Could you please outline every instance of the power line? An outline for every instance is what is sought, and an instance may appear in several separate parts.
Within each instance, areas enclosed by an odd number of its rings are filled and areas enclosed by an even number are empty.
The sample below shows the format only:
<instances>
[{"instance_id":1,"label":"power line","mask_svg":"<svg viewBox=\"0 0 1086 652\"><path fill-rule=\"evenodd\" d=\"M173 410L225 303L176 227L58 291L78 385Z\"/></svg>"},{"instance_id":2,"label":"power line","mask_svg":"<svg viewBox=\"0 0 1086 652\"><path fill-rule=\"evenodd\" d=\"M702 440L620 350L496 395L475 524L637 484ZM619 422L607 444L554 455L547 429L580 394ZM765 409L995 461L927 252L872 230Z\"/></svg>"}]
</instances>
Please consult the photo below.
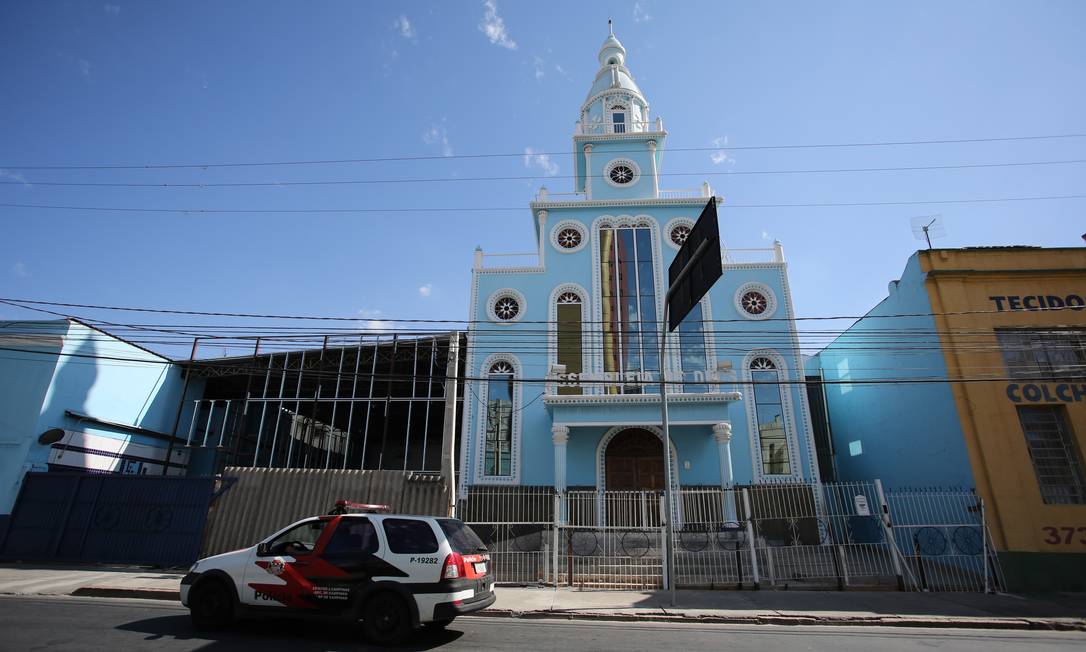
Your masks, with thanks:
<instances>
[{"instance_id":1,"label":"power line","mask_svg":"<svg viewBox=\"0 0 1086 652\"><path fill-rule=\"evenodd\" d=\"M149 183L107 182L0 181L0 185L27 186L71 187L150 188L164 189L185 188L229 188L358 185L428 183L461 182L481 182L579 179L577 175L520 175L514 176L440 177L298 181L225 182L174 183L168 182ZM841 168L730 171L711 170L707 171L658 173L659 177L776 175L920 171L974 169L1057 165L1086 163L1086 159L1070 159L1068 160L935 165L923 166ZM603 179L605 175L588 175L594 179Z\"/></svg>"},{"instance_id":2,"label":"power line","mask_svg":"<svg viewBox=\"0 0 1086 652\"><path fill-rule=\"evenodd\" d=\"M770 380L738 379L693 381L668 378L667 385L715 386L722 385L805 385L815 382L826 385L907 385L941 383L966 383L1026 381L1037 382L1078 382L1086 380L1086 375L1065 377L1061 376L1031 376L1027 378L1003 375L982 377L933 378L887 378L849 379L808 381L804 378L793 380L784 379ZM440 382L451 377L443 374L387 374L311 369L270 369L263 367L249 367L238 364L212 364L204 360L194 365L206 369L221 369L258 375L268 372L288 373L302 373L319 378L362 378L378 380L412 382L422 378ZM92 354L0 347L0 351L74 358L159 365L177 365L182 363L166 360L153 360ZM583 385L632 385L659 386L659 381L625 379L619 380L602 380L583 378L577 382ZM558 381L554 378L514 377L503 381L525 384L552 384ZM459 374L453 378L459 381L489 382L490 376L472 376ZM313 398L299 395L280 397L286 400ZM647 370L651 373L659 370Z\"/></svg>"},{"instance_id":3,"label":"power line","mask_svg":"<svg viewBox=\"0 0 1086 652\"><path fill-rule=\"evenodd\" d=\"M523 211L526 207L421 207L399 208L316 208L298 209L278 208L256 209L159 208L143 207L117 207L0 203L0 207L98 212L123 212L185 214L360 214L458 212L504 212ZM1052 200L1085 199L1086 194L1064 195L928 200L845 202L778 203L768 204L721 204L717 209L770 208L862 207L900 205L926 205L1012 202Z\"/></svg>"},{"instance_id":4,"label":"power line","mask_svg":"<svg viewBox=\"0 0 1086 652\"><path fill-rule=\"evenodd\" d=\"M286 319L304 321L344 321L353 322L366 321L370 318L304 315L290 315L267 313L252 313L117 306L0 297L0 302L12 305L25 304L100 310L199 316L230 317L269 319ZM767 318L756 322L761 323L777 321L814 321L872 319L911 317L955 316L985 314L1006 314L1006 311L992 310L970 310L962 311L924 312L875 315L859 315ZM388 323L483 324L495 324L489 320L443 319L406 319L381 316L373 319ZM1063 306L1063 307L1029 309L1014 312L1041 312L1078 311L1083 310L1083 306ZM752 323L750 319L739 318L733 319L700 320L705 323ZM519 320L513 325L526 324L557 324L555 320ZM659 326L662 322L654 320L623 322L633 324L647 324ZM590 324L603 323L599 321L583 320ZM17 306L29 309L29 306Z\"/></svg>"},{"instance_id":5,"label":"power line","mask_svg":"<svg viewBox=\"0 0 1086 652\"><path fill-rule=\"evenodd\" d=\"M107 164L103 163L79 165L44 165L0 164L0 168L23 170L56 170L199 169L236 167L253 167L376 163L404 161L482 159L491 158L524 157L524 152L511 153L465 154L447 156L439 155L404 155L364 158L310 160L185 163ZM791 149L821 149L983 143L1065 139L1086 137L1086 133L1059 134L977 138L855 142L833 143L726 146L674 148L667 151L673 152L774 150ZM547 152L533 152L533 155L564 156L573 153L568 150ZM622 150L628 152L639 152L643 150Z\"/></svg>"}]
</instances>

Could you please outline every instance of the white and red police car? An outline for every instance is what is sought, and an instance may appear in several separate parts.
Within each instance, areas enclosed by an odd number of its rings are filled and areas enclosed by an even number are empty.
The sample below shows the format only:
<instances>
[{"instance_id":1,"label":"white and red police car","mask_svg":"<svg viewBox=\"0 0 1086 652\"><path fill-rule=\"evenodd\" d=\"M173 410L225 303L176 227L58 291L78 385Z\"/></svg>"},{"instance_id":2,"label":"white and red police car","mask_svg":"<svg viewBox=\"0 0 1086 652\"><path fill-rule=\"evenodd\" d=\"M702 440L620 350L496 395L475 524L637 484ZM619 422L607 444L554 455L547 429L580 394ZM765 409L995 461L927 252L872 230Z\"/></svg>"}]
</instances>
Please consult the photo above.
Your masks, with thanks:
<instances>
[{"instance_id":1,"label":"white and red police car","mask_svg":"<svg viewBox=\"0 0 1086 652\"><path fill-rule=\"evenodd\" d=\"M495 602L486 547L469 527L457 519L388 514L383 506L359 505L340 500L331 514L303 519L273 534L252 547L197 560L181 581L180 600L188 608L197 627L223 626L239 615L288 613L318 616L336 616L361 622L368 638L377 643L392 643L403 639L422 625L440 627L450 624L456 616L484 609Z\"/></svg>"}]
</instances>

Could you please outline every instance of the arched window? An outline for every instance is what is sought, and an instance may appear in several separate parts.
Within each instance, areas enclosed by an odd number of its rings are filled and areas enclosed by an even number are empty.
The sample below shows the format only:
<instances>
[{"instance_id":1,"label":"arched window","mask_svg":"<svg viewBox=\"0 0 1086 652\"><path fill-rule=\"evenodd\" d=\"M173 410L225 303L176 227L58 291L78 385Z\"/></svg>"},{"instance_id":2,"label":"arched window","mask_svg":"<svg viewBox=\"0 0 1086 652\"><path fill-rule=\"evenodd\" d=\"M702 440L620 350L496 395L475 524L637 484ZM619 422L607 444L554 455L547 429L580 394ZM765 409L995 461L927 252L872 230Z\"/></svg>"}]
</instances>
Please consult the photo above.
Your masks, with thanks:
<instances>
[{"instance_id":1,"label":"arched window","mask_svg":"<svg viewBox=\"0 0 1086 652\"><path fill-rule=\"evenodd\" d=\"M753 358L749 365L750 376L753 384L753 394L763 475L790 475L792 471L789 457L788 438L785 422L779 371L772 358L762 356Z\"/></svg>"},{"instance_id":2,"label":"arched window","mask_svg":"<svg viewBox=\"0 0 1086 652\"><path fill-rule=\"evenodd\" d=\"M490 476L510 476L512 468L511 452L513 431L514 393L514 369L508 362L500 361L491 366L488 372L487 387L486 422L484 460L484 474Z\"/></svg>"},{"instance_id":3,"label":"arched window","mask_svg":"<svg viewBox=\"0 0 1086 652\"><path fill-rule=\"evenodd\" d=\"M557 331L557 364L564 365L566 374L580 374L583 370L583 347L582 330L583 302L582 298L578 293L570 291L560 293L556 301ZM582 394L582 389L579 385L575 386L560 386L557 390L558 395L577 395Z\"/></svg>"},{"instance_id":4,"label":"arched window","mask_svg":"<svg viewBox=\"0 0 1086 652\"><path fill-rule=\"evenodd\" d=\"M653 234L650 225L639 222L632 225L621 223L614 225L606 222L600 224L598 234L600 275L599 298L601 313L603 371L618 378L660 373L659 353ZM626 393L658 393L658 385L634 383L627 385L607 385L605 390L607 394Z\"/></svg>"},{"instance_id":5,"label":"arched window","mask_svg":"<svg viewBox=\"0 0 1086 652\"><path fill-rule=\"evenodd\" d=\"M622 105L615 105L611 107L612 116L613 132L617 134L626 133L626 107Z\"/></svg>"}]
</instances>

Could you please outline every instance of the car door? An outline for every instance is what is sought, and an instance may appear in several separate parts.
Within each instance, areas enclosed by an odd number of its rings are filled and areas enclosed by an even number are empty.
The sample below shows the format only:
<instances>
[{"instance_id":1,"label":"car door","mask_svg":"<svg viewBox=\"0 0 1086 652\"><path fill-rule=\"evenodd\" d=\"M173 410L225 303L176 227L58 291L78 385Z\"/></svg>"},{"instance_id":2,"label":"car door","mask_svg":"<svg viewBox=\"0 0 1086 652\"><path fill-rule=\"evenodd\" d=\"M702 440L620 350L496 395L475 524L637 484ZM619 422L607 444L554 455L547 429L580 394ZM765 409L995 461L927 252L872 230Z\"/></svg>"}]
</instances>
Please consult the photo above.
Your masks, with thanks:
<instances>
[{"instance_id":1,"label":"car door","mask_svg":"<svg viewBox=\"0 0 1086 652\"><path fill-rule=\"evenodd\" d=\"M252 562L248 564L245 573L244 587L240 592L239 598L243 603L254 606L312 609L321 605L314 594L311 576L322 571L319 555L338 517L320 517L301 521L258 545L255 549Z\"/></svg>"},{"instance_id":2,"label":"car door","mask_svg":"<svg viewBox=\"0 0 1086 652\"><path fill-rule=\"evenodd\" d=\"M384 517L380 520L387 544L383 557L390 567L388 571L397 573L391 577L399 577L410 583L434 583L439 581L444 556L440 552L440 546L437 535L429 522L425 520L405 517Z\"/></svg>"}]
</instances>

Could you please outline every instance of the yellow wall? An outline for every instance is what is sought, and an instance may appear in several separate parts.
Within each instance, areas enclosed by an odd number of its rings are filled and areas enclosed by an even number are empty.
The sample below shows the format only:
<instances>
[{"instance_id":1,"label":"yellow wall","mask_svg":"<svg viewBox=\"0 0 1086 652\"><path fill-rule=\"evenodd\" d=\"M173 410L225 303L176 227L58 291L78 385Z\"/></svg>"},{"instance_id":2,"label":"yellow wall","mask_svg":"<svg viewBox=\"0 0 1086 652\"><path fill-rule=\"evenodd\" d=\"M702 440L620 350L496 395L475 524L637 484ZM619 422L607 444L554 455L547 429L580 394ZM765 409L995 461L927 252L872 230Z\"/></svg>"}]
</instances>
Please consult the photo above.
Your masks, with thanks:
<instances>
[{"instance_id":1,"label":"yellow wall","mask_svg":"<svg viewBox=\"0 0 1086 652\"><path fill-rule=\"evenodd\" d=\"M1086 310L1024 311L1023 297L1041 295L1065 298L1069 295L1086 298L1086 249L992 249L924 251L920 255L921 270L927 273L926 283L950 377L999 379L994 381L953 383L953 388L979 493L985 499L988 520L997 549L1027 552L1086 552L1086 505L1044 505L1016 410L1017 406L1063 405L1073 435L1077 441L1080 461L1086 448L1086 391L1075 394L1058 383L1035 383L1048 392L1040 401L1015 403L1008 396L1009 383L1027 384L1029 380L1010 380L993 329L1008 327L1086 327ZM1001 305L990 297L1007 297ZM1027 305L1039 305L1034 298Z\"/></svg>"}]
</instances>

